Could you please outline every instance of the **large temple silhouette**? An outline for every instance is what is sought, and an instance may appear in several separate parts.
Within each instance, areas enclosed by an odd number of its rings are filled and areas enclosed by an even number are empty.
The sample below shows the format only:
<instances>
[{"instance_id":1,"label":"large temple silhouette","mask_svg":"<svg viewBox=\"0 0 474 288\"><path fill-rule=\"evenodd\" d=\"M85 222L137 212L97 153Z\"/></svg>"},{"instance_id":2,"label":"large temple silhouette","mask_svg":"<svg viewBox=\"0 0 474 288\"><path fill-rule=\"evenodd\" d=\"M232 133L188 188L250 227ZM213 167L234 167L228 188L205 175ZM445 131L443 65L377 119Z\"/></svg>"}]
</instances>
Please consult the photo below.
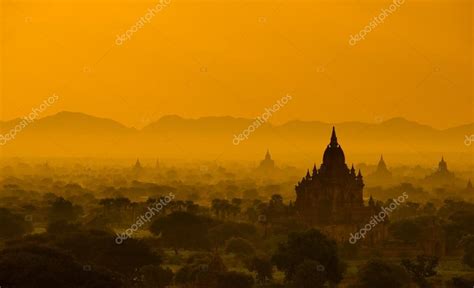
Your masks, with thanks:
<instances>
[{"instance_id":1,"label":"large temple silhouette","mask_svg":"<svg viewBox=\"0 0 474 288\"><path fill-rule=\"evenodd\" d=\"M369 201L369 205L365 206L363 198L363 193L364 181L359 169L357 175L353 165L350 170L345 162L345 156L337 138L334 126L329 144L323 154L323 162L318 170L315 164L312 174L308 171L306 175L295 187L297 197L295 205L299 217L308 225L320 227L324 231L334 238L339 241L346 241L349 235L358 229L361 225L365 225L380 209L373 200ZM384 238L386 233L384 227L380 227L370 233L371 242L375 242Z\"/></svg>"}]
</instances>

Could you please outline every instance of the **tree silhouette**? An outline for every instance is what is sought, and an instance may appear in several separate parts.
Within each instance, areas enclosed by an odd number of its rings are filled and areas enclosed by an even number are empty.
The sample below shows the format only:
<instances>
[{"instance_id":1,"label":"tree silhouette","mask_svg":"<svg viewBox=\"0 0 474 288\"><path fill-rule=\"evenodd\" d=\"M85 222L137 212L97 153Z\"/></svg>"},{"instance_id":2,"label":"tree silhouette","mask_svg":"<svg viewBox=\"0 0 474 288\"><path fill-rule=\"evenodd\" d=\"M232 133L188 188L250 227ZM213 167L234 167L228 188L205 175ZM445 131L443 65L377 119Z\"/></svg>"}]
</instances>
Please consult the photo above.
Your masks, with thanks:
<instances>
[{"instance_id":1,"label":"tree silhouette","mask_svg":"<svg viewBox=\"0 0 474 288\"><path fill-rule=\"evenodd\" d=\"M173 248L177 255L179 249L192 248L198 249L203 248L209 248L209 242L207 238L208 224L204 218L187 212L174 212L162 218L157 219L150 225L150 231L156 235L161 235L166 245Z\"/></svg>"},{"instance_id":2,"label":"tree silhouette","mask_svg":"<svg viewBox=\"0 0 474 288\"><path fill-rule=\"evenodd\" d=\"M70 256L53 248L34 245L27 245L25 246L18 246L11 248L7 248L0 252L0 277L2 287L21 287L26 288L45 287L68 288L91 287L104 287L117 288L122 286L117 276L100 268L88 265L84 265L77 262Z\"/></svg>"},{"instance_id":3,"label":"tree silhouette","mask_svg":"<svg viewBox=\"0 0 474 288\"><path fill-rule=\"evenodd\" d=\"M381 260L371 260L359 270L358 275L357 284L354 286L358 288L373 287L396 288L408 287L407 286L410 282L409 276L403 267L396 265L387 263Z\"/></svg>"},{"instance_id":4,"label":"tree silhouette","mask_svg":"<svg viewBox=\"0 0 474 288\"><path fill-rule=\"evenodd\" d=\"M276 265L278 269L285 272L286 281L294 282L296 273L298 266L306 260L309 260L317 262L324 267L324 279L323 283L327 282L334 283L339 283L342 279L344 268L344 264L338 259L337 247L336 243L328 238L317 230L313 229L300 233L291 233L288 237L288 242L280 244L276 252L273 256L273 261Z\"/></svg>"},{"instance_id":5,"label":"tree silhouette","mask_svg":"<svg viewBox=\"0 0 474 288\"><path fill-rule=\"evenodd\" d=\"M426 288L433 287L427 282L426 278L434 276L438 273L435 270L438 265L438 258L436 257L424 255L418 255L416 260L404 259L402 260L402 264L405 268L410 274L415 282L422 288Z\"/></svg>"},{"instance_id":6,"label":"tree silhouette","mask_svg":"<svg viewBox=\"0 0 474 288\"><path fill-rule=\"evenodd\" d=\"M230 238L226 243L226 247L225 249L226 253L231 253L235 254L239 256L247 256L255 254L255 248L252 244L252 243L245 239L241 238Z\"/></svg>"},{"instance_id":7,"label":"tree silhouette","mask_svg":"<svg viewBox=\"0 0 474 288\"><path fill-rule=\"evenodd\" d=\"M256 273L257 282L260 284L264 284L273 279L273 265L270 259L266 257L262 256L255 256L246 261L246 263L247 269L252 272Z\"/></svg>"},{"instance_id":8,"label":"tree silhouette","mask_svg":"<svg viewBox=\"0 0 474 288\"><path fill-rule=\"evenodd\" d=\"M25 221L25 217L11 213L9 209L4 208L0 208L0 239L4 239L17 237L32 231L32 227L31 222Z\"/></svg>"},{"instance_id":9,"label":"tree silhouette","mask_svg":"<svg viewBox=\"0 0 474 288\"><path fill-rule=\"evenodd\" d=\"M227 272L225 272L220 274L218 277L217 284L217 288L249 288L253 287L254 279L249 275L243 273L231 271Z\"/></svg>"},{"instance_id":10,"label":"tree silhouette","mask_svg":"<svg viewBox=\"0 0 474 288\"><path fill-rule=\"evenodd\" d=\"M462 239L461 244L463 245L464 249L463 263L464 263L469 266L469 267L474 268L474 236L472 235L468 235Z\"/></svg>"},{"instance_id":11,"label":"tree silhouette","mask_svg":"<svg viewBox=\"0 0 474 288\"><path fill-rule=\"evenodd\" d=\"M83 213L82 208L79 206L74 205L69 201L61 197L55 199L50 208L49 211L48 219L50 223L59 221L64 220L69 222L73 222L77 220L79 216Z\"/></svg>"}]
</instances>

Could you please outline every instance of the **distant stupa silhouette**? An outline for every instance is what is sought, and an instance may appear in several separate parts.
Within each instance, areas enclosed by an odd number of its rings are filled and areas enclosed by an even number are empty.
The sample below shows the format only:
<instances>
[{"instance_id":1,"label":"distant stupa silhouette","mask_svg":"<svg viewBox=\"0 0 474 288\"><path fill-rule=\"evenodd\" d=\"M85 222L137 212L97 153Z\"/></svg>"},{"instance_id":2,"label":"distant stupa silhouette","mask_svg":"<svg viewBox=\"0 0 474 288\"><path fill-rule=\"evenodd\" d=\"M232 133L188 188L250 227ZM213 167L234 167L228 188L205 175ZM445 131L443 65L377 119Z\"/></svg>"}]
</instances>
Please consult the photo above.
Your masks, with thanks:
<instances>
[{"instance_id":1,"label":"distant stupa silhouette","mask_svg":"<svg viewBox=\"0 0 474 288\"><path fill-rule=\"evenodd\" d=\"M142 170L142 166L140 162L139 158L137 158L136 162L133 168L135 171L139 171Z\"/></svg>"},{"instance_id":2,"label":"distant stupa silhouette","mask_svg":"<svg viewBox=\"0 0 474 288\"><path fill-rule=\"evenodd\" d=\"M440 185L453 185L455 180L455 174L448 170L447 163L444 159L444 157L442 157L440 163L439 161L438 167L436 171L430 175L428 175L425 179L433 184Z\"/></svg>"},{"instance_id":3,"label":"distant stupa silhouette","mask_svg":"<svg viewBox=\"0 0 474 288\"><path fill-rule=\"evenodd\" d=\"M382 154L378 164L378 170L383 171L387 171L388 173L388 171L387 167L383 158L383 154Z\"/></svg>"},{"instance_id":4,"label":"distant stupa silhouette","mask_svg":"<svg viewBox=\"0 0 474 288\"><path fill-rule=\"evenodd\" d=\"M439 163L438 168L438 172L443 173L449 172L447 168L447 163L445 161L443 155L442 158L440 162Z\"/></svg>"},{"instance_id":5,"label":"distant stupa silhouette","mask_svg":"<svg viewBox=\"0 0 474 288\"><path fill-rule=\"evenodd\" d=\"M369 175L370 178L373 178L377 180L387 180L391 178L392 176L392 174L388 169L383 157L383 155L381 155L377 168L375 172Z\"/></svg>"},{"instance_id":6,"label":"distant stupa silhouette","mask_svg":"<svg viewBox=\"0 0 474 288\"><path fill-rule=\"evenodd\" d=\"M264 171L270 171L274 169L275 167L274 160L272 160L271 155L268 148L264 159L261 161L259 166L258 169Z\"/></svg>"}]
</instances>

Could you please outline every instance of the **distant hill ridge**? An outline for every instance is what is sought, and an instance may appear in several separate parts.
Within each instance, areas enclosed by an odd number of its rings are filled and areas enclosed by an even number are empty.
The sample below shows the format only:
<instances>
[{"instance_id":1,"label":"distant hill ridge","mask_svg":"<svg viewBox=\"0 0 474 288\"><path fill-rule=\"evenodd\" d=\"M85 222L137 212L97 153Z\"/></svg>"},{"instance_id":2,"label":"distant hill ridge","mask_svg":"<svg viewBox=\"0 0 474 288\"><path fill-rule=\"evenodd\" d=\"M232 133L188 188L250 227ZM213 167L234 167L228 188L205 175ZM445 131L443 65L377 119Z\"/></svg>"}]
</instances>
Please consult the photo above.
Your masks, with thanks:
<instances>
[{"instance_id":1,"label":"distant hill ridge","mask_svg":"<svg viewBox=\"0 0 474 288\"><path fill-rule=\"evenodd\" d=\"M371 126L400 127L404 126L408 128L412 128L416 127L431 130L443 131L470 128L474 127L474 122L445 129L437 129L430 126L411 121L401 117L396 117L377 123L371 123L356 121L351 121L341 122L333 124L319 121L312 121L292 120L280 125L273 125L267 122L267 125L275 127L315 126L347 126L352 125L356 126L361 125ZM227 116L209 116L197 118L186 118L176 115L165 115L159 119L146 125L142 130L150 130L161 126L172 125L208 125L217 127L227 125L239 125L251 123L255 119ZM74 121L76 125L81 126L89 123L94 124L102 123L103 128L104 127L140 130L135 128L125 126L119 122L108 118L98 117L80 112L63 111L56 114L37 119L33 123L40 123L47 126L59 124L57 122ZM7 121L0 121L0 127L3 129L16 125L22 118L17 118Z\"/></svg>"},{"instance_id":2,"label":"distant hill ridge","mask_svg":"<svg viewBox=\"0 0 474 288\"><path fill-rule=\"evenodd\" d=\"M131 128L111 119L96 117L81 113L64 111L51 116L38 119L19 132L16 138L0 148L5 155L37 154L46 156L55 155L61 151L40 144L45 143L56 143L58 147L63 147L62 153L66 155L102 155L106 152L114 155L131 154L161 155L173 151L175 155L190 153L211 153L222 150L229 151L237 155L269 149L287 151L298 151L302 153L317 153L327 145L332 125L336 126L338 137L346 152L357 153L424 152L428 151L443 152L472 152L472 148L464 144L465 135L474 134L474 123L462 125L441 130L401 118L393 118L379 123L345 122L333 124L316 121L306 121L294 120L280 125L264 124L259 127L244 141L237 146L232 144L233 136L241 133L255 120L228 116L220 117L204 117L196 119L189 119L174 115L164 116L141 129ZM0 134L8 133L21 119L0 122Z\"/></svg>"}]
</instances>

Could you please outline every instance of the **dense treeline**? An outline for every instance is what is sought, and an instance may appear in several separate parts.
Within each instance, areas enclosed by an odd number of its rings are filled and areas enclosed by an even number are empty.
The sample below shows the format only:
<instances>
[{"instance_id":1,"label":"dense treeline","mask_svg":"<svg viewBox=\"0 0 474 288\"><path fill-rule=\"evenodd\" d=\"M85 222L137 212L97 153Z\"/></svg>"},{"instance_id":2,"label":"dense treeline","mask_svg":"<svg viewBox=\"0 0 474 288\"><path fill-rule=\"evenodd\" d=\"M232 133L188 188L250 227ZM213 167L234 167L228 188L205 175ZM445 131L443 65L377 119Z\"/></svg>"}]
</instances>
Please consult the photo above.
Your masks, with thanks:
<instances>
[{"instance_id":1,"label":"dense treeline","mask_svg":"<svg viewBox=\"0 0 474 288\"><path fill-rule=\"evenodd\" d=\"M395 209L387 221L388 242L384 245L371 247L362 241L355 245L337 242L327 237L325 233L303 224L287 191L293 189L291 181L257 183L253 180L234 177L224 170L217 171L223 177L216 179L207 177L208 171L204 170L189 185L177 180L179 175L171 169L164 173L165 180L160 185L139 180L134 174L122 175L120 171L112 171L106 180L90 175L62 175L65 179L69 177L80 180L82 184L32 176L4 180L0 192L0 287L204 287L208 288L235 287L381 287L437 287L442 283L448 287L472 287L474 269L474 204L457 198L420 200L427 190L405 183L389 188L374 188L370 191L384 195L375 205L386 206L404 189L411 197ZM445 255L441 258L426 252L426 247L433 246L433 238L443 244ZM447 265L456 265L452 270L460 273L445 273ZM172 199L165 198L172 194L177 196Z\"/></svg>"}]
</instances>

